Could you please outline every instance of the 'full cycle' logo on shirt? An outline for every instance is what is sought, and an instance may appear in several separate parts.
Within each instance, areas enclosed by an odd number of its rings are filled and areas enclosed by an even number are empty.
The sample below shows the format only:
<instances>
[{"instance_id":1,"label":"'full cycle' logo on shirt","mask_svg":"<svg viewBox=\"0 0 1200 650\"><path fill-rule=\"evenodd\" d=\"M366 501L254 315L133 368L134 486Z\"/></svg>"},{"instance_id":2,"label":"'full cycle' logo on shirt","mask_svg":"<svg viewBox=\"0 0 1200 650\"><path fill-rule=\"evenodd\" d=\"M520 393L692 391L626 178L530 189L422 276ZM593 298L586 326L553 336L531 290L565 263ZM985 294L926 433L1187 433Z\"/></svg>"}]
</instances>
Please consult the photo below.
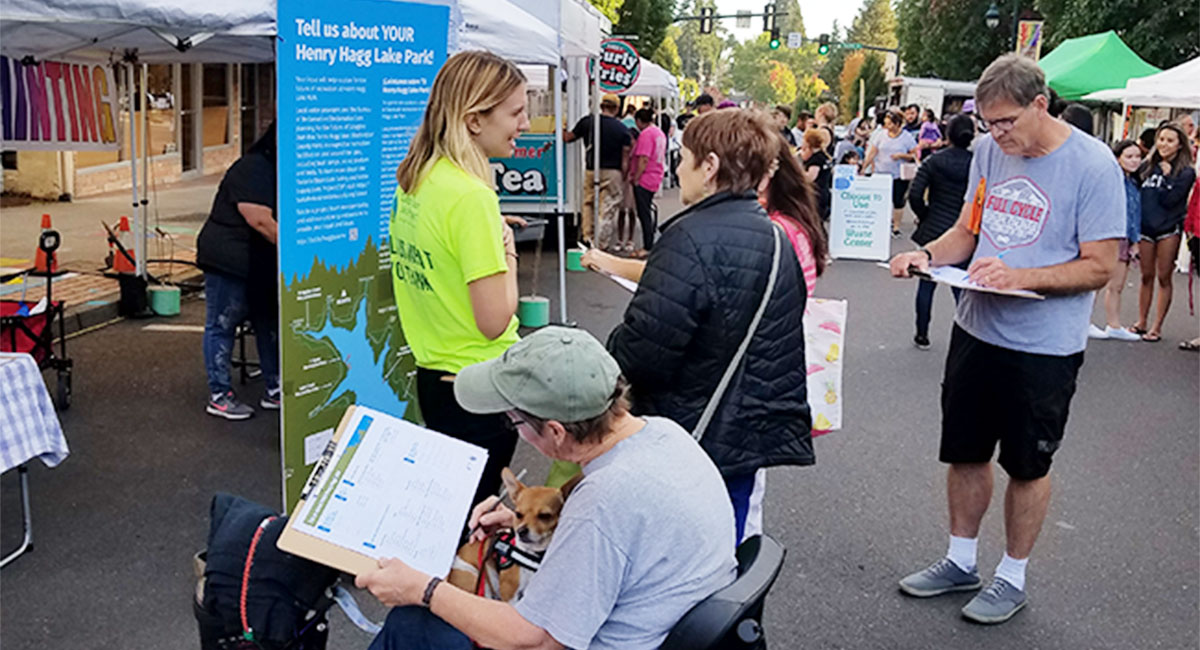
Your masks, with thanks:
<instances>
[{"instance_id":1,"label":"'full cycle' logo on shirt","mask_svg":"<svg viewBox=\"0 0 1200 650\"><path fill-rule=\"evenodd\" d=\"M1046 194L1031 180L1022 176L1006 180L992 187L983 205L982 231L997 248L1004 249L1031 244L1039 238L1050 212L1050 203Z\"/></svg>"}]
</instances>

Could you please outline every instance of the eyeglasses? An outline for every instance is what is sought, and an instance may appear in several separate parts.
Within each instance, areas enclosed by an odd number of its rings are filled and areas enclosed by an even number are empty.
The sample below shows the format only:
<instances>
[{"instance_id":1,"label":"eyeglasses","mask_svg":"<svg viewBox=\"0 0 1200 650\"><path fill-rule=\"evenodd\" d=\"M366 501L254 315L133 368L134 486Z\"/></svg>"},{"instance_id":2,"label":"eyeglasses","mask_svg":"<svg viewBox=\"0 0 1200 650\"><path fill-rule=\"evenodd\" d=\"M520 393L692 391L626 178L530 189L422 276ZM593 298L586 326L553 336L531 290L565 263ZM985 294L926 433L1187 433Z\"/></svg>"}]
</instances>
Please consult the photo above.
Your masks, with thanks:
<instances>
[{"instance_id":1,"label":"eyeglasses","mask_svg":"<svg viewBox=\"0 0 1200 650\"><path fill-rule=\"evenodd\" d=\"M515 428L519 429L522 425L528 428L533 433L540 435L540 426L528 420L516 411L508 411L507 414L514 427Z\"/></svg>"},{"instance_id":2,"label":"eyeglasses","mask_svg":"<svg viewBox=\"0 0 1200 650\"><path fill-rule=\"evenodd\" d=\"M1020 112L1013 116L991 120L985 120L980 116L980 124L984 130L1001 134L1005 134L1012 130L1025 112L1025 108L1022 108Z\"/></svg>"}]
</instances>

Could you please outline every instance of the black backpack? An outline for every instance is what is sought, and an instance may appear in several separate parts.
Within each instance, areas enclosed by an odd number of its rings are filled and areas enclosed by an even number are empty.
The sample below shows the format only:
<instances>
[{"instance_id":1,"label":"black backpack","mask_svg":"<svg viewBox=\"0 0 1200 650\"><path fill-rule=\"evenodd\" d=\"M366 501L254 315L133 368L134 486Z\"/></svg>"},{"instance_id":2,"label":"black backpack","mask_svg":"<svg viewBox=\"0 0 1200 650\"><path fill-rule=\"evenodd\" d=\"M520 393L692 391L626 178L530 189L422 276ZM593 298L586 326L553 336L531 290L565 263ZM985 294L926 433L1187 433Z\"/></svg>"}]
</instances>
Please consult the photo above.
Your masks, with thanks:
<instances>
[{"instance_id":1,"label":"black backpack","mask_svg":"<svg viewBox=\"0 0 1200 650\"><path fill-rule=\"evenodd\" d=\"M213 497L207 550L197 556L204 561L202 585L193 601L203 650L325 650L328 633L327 611L332 604L332 589L340 575L339 571L278 550L276 543L288 520L267 507L230 494L218 493ZM248 569L249 578L246 584L244 613L242 607L243 581ZM253 543L253 557L247 561Z\"/></svg>"}]
</instances>

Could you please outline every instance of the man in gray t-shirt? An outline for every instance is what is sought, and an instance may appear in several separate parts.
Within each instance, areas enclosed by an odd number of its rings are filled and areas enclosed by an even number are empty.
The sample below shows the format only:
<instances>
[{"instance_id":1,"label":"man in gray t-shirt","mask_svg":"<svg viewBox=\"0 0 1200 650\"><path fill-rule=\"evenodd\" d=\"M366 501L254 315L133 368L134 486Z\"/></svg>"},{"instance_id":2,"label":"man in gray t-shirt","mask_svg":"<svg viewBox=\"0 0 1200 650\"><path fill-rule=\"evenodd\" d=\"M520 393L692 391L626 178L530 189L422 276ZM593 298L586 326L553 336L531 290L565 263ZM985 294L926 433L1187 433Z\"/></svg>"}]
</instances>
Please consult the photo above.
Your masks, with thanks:
<instances>
[{"instance_id":1,"label":"man in gray t-shirt","mask_svg":"<svg viewBox=\"0 0 1200 650\"><path fill-rule=\"evenodd\" d=\"M997 290L1026 289L1045 295L1043 300L967 290L959 303L942 388L942 432L939 459L949 464L947 484L950 518L950 543L946 557L900 581L900 590L914 597L928 597L983 587L976 566L977 537L981 521L989 506L993 482L991 460L999 443L999 463L1009 476L1005 506L1006 552L989 586L963 607L962 616L982 624L1006 621L1026 605L1025 568L1049 506L1051 458L1061 443L1086 341L1093 291L1105 285L1114 270L1125 217L1123 177L1105 145L1047 114L1048 94L1043 73L1034 62L1007 54L989 65L976 87L976 105L991 134L976 141L965 204L957 225L922 249L893 257L892 274L906 278L910 271L971 260L970 280Z\"/></svg>"},{"instance_id":2,"label":"man in gray t-shirt","mask_svg":"<svg viewBox=\"0 0 1200 650\"><path fill-rule=\"evenodd\" d=\"M393 608L370 650L433 648L440 650L472 649L472 639L482 647L515 647L613 649L659 648L673 626L695 605L736 579L734 515L722 478L707 454L682 427L664 418L636 418L629 414L618 364L595 338L581 330L549 326L515 344L500 358L465 368L455 379L455 396L465 410L476 413L508 413L522 438L549 457L581 464L584 477L570 493L543 561L516 605L476 597L394 560L382 562L379 570L358 576L356 583ZM478 537L515 521L514 513L496 503L494 496L476 507L469 525L481 527Z\"/></svg>"}]
</instances>

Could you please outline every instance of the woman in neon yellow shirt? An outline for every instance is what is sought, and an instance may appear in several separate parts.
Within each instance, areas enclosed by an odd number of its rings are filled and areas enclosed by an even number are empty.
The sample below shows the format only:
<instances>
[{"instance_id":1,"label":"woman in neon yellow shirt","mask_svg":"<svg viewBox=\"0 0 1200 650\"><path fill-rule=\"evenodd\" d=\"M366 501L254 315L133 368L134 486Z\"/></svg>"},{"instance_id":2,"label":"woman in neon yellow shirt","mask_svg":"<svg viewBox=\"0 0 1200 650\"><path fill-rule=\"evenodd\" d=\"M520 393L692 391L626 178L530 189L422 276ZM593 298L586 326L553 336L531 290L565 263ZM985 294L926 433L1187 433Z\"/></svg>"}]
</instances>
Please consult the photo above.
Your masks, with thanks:
<instances>
[{"instance_id":1,"label":"woman in neon yellow shirt","mask_svg":"<svg viewBox=\"0 0 1200 650\"><path fill-rule=\"evenodd\" d=\"M497 357L518 340L515 313L518 301L517 260L512 233L500 213L498 198L492 187L489 157L510 157L517 137L527 126L525 77L513 63L486 52L472 51L452 55L436 76L423 120L397 173L398 185L390 222L389 241L393 288L403 331L417 361L418 401L427 427L487 448L490 456L474 502L498 490L500 470L510 463L517 437L506 415L485 416L471 415L460 408L453 395L453 377L465 366Z\"/></svg>"}]
</instances>

